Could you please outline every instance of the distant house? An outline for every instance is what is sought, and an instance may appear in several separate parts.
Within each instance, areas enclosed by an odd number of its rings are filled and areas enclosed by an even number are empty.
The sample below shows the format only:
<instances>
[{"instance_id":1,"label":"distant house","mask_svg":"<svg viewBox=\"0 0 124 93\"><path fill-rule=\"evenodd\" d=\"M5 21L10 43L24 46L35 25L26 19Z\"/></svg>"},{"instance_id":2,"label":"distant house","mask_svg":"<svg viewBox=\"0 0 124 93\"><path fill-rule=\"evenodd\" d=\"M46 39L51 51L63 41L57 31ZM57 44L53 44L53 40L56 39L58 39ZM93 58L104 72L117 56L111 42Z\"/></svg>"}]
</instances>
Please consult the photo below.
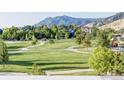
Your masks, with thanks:
<instances>
[{"instance_id":1,"label":"distant house","mask_svg":"<svg viewBox=\"0 0 124 93\"><path fill-rule=\"evenodd\" d=\"M118 41L117 37L114 37L111 39L112 43L112 47L118 47L118 45L119 41Z\"/></svg>"},{"instance_id":2,"label":"distant house","mask_svg":"<svg viewBox=\"0 0 124 93\"><path fill-rule=\"evenodd\" d=\"M124 36L119 34L114 34L116 35L113 35L111 40L112 42L112 47L114 47L123 46L124 44Z\"/></svg>"},{"instance_id":3,"label":"distant house","mask_svg":"<svg viewBox=\"0 0 124 93\"><path fill-rule=\"evenodd\" d=\"M91 33L92 29L92 27L85 26L81 26L81 29L86 32L89 33Z\"/></svg>"}]
</instances>

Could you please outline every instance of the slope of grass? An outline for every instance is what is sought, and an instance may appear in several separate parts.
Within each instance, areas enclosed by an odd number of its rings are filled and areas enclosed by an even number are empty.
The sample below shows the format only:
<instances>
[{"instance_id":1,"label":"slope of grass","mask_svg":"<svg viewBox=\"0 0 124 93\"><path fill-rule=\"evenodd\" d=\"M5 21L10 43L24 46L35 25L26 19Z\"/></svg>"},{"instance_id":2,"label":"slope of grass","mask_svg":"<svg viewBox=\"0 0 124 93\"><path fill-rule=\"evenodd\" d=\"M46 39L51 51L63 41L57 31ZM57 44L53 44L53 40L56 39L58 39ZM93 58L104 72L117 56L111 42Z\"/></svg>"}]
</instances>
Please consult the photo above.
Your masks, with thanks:
<instances>
[{"instance_id":1,"label":"slope of grass","mask_svg":"<svg viewBox=\"0 0 124 93\"><path fill-rule=\"evenodd\" d=\"M23 72L29 72L31 69L33 64L36 63L37 63L38 67L44 70L50 70L55 71L62 70L79 69L88 68L88 64L87 63L89 56L89 54L84 54L76 53L65 50L67 48L71 46L75 46L76 45L73 39L69 39L71 40L55 40L55 44L51 44L47 43L42 46L40 46L32 48L26 52L22 53L12 54L10 54L10 58L9 56L10 61L6 63L6 69L3 70L2 67L2 63L0 66L0 71L6 71ZM30 43L26 41L24 41L21 43L9 44L7 45L9 50L17 50L21 48L26 47L30 45Z\"/></svg>"},{"instance_id":2,"label":"slope of grass","mask_svg":"<svg viewBox=\"0 0 124 93\"><path fill-rule=\"evenodd\" d=\"M11 51L15 51L16 49L16 51L20 49L21 48L27 47L31 45L31 41L21 41L19 42L11 43L7 43L8 50Z\"/></svg>"}]
</instances>

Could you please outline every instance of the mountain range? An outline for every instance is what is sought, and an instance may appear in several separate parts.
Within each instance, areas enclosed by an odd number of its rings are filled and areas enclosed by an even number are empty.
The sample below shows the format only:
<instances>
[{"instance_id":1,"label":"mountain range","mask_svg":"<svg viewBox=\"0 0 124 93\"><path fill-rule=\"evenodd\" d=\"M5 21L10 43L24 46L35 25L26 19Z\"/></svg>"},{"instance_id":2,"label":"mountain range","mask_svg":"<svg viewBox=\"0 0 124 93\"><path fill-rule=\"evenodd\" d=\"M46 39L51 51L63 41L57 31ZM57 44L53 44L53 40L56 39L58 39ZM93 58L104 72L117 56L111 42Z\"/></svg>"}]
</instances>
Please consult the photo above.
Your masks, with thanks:
<instances>
[{"instance_id":1,"label":"mountain range","mask_svg":"<svg viewBox=\"0 0 124 93\"><path fill-rule=\"evenodd\" d=\"M117 13L114 15L104 18L76 18L64 15L62 16L51 17L45 18L46 19L40 21L40 22L35 24L35 26L37 26L46 25L50 27L51 26L55 24L56 25L65 25L67 26L71 24L76 24L78 26L95 26L105 28L105 27L109 27L116 30L123 29L124 27L124 12L120 12L118 13ZM115 26L116 24L116 28Z\"/></svg>"},{"instance_id":2,"label":"mountain range","mask_svg":"<svg viewBox=\"0 0 124 93\"><path fill-rule=\"evenodd\" d=\"M54 24L57 25L66 25L67 26L71 24L75 24L79 26L81 25L85 25L89 23L93 22L96 20L93 18L75 18L68 16L64 15L62 16L50 17L46 18L38 23L34 25L37 26L46 25L50 27L51 26Z\"/></svg>"}]
</instances>

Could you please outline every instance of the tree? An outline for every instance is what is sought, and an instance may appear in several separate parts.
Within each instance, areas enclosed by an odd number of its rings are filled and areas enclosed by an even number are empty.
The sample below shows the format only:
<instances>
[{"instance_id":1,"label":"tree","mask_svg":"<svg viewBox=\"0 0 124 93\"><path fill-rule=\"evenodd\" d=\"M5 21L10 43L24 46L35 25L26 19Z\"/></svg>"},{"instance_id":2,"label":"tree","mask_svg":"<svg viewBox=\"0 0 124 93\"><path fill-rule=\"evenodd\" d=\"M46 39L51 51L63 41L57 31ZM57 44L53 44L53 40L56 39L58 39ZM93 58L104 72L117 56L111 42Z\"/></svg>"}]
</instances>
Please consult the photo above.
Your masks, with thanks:
<instances>
[{"instance_id":1,"label":"tree","mask_svg":"<svg viewBox=\"0 0 124 93\"><path fill-rule=\"evenodd\" d=\"M98 34L96 39L97 43L98 46L107 47L111 46L110 45L110 40L112 39L110 39L112 35L112 33L111 29L103 29L105 30L101 30L96 34Z\"/></svg>"},{"instance_id":2,"label":"tree","mask_svg":"<svg viewBox=\"0 0 124 93\"><path fill-rule=\"evenodd\" d=\"M70 33L68 32L65 33L65 38L68 39L69 39L70 35Z\"/></svg>"},{"instance_id":3,"label":"tree","mask_svg":"<svg viewBox=\"0 0 124 93\"><path fill-rule=\"evenodd\" d=\"M93 40L94 39L97 37L97 32L98 34L99 30L97 27L93 27L91 30L91 35Z\"/></svg>"},{"instance_id":4,"label":"tree","mask_svg":"<svg viewBox=\"0 0 124 93\"><path fill-rule=\"evenodd\" d=\"M100 75L107 75L109 73L111 75L122 75L122 74L124 71L124 63L123 65L124 61L124 57L123 59L124 54L114 52L110 49L105 47L101 47L101 46L97 48L96 48L93 53L89 59L89 62L88 62L91 68L95 69Z\"/></svg>"},{"instance_id":5,"label":"tree","mask_svg":"<svg viewBox=\"0 0 124 93\"><path fill-rule=\"evenodd\" d=\"M35 36L34 34L32 37L32 45L36 45L38 41Z\"/></svg>"},{"instance_id":6,"label":"tree","mask_svg":"<svg viewBox=\"0 0 124 93\"><path fill-rule=\"evenodd\" d=\"M84 47L87 47L87 51L88 51L88 47L92 46L91 45L91 38L90 34L87 33L83 42Z\"/></svg>"},{"instance_id":7,"label":"tree","mask_svg":"<svg viewBox=\"0 0 124 93\"><path fill-rule=\"evenodd\" d=\"M57 33L59 33L58 36L59 34L59 39L64 39L65 37L65 33L67 33L63 30L61 30Z\"/></svg>"},{"instance_id":8,"label":"tree","mask_svg":"<svg viewBox=\"0 0 124 93\"><path fill-rule=\"evenodd\" d=\"M78 28L75 33L75 38L76 36L75 40L76 38L76 42L78 45L82 45L83 47L87 47L87 51L88 51L88 47L92 46L91 45L91 34L84 32L86 31L81 30L81 28Z\"/></svg>"},{"instance_id":9,"label":"tree","mask_svg":"<svg viewBox=\"0 0 124 93\"><path fill-rule=\"evenodd\" d=\"M25 40L28 41L29 40L28 35L27 33L25 36Z\"/></svg>"},{"instance_id":10,"label":"tree","mask_svg":"<svg viewBox=\"0 0 124 93\"><path fill-rule=\"evenodd\" d=\"M57 25L52 25L51 30L51 34L52 32L54 39L58 31L58 29Z\"/></svg>"},{"instance_id":11,"label":"tree","mask_svg":"<svg viewBox=\"0 0 124 93\"><path fill-rule=\"evenodd\" d=\"M12 40L13 40L17 39L18 35L17 34L18 28L13 26L10 28L6 28L3 30L3 34L2 35L3 39Z\"/></svg>"},{"instance_id":12,"label":"tree","mask_svg":"<svg viewBox=\"0 0 124 93\"><path fill-rule=\"evenodd\" d=\"M124 74L124 53L115 52L114 55L114 62L111 66L111 68L112 74L117 75L122 75L123 72Z\"/></svg>"},{"instance_id":13,"label":"tree","mask_svg":"<svg viewBox=\"0 0 124 93\"><path fill-rule=\"evenodd\" d=\"M16 40L24 40L25 38L25 32L22 30L17 30L16 35Z\"/></svg>"},{"instance_id":14,"label":"tree","mask_svg":"<svg viewBox=\"0 0 124 93\"><path fill-rule=\"evenodd\" d=\"M51 32L49 28L48 29L47 25L43 25L41 31L43 33L43 37L48 38L52 37L51 36Z\"/></svg>"},{"instance_id":15,"label":"tree","mask_svg":"<svg viewBox=\"0 0 124 93\"><path fill-rule=\"evenodd\" d=\"M86 32L81 30L82 29L78 28L75 33L75 38L76 36L75 40L76 38L76 43L79 45L83 44L83 42L85 38L86 34Z\"/></svg>"},{"instance_id":16,"label":"tree","mask_svg":"<svg viewBox=\"0 0 124 93\"><path fill-rule=\"evenodd\" d=\"M110 63L114 63L114 59L113 61L114 57L113 52L107 48L105 47L99 47L95 49L93 53L89 59L89 63L90 67L94 69L101 75L106 75L109 70L110 70L110 65L111 67Z\"/></svg>"},{"instance_id":17,"label":"tree","mask_svg":"<svg viewBox=\"0 0 124 93\"><path fill-rule=\"evenodd\" d=\"M3 39L7 39L11 38L11 34L10 33L9 28L4 28L3 30L2 37Z\"/></svg>"},{"instance_id":18,"label":"tree","mask_svg":"<svg viewBox=\"0 0 124 93\"><path fill-rule=\"evenodd\" d=\"M37 26L39 27L35 27L35 31L34 31L37 39L40 39L46 36L44 34L42 31L43 31L43 26Z\"/></svg>"},{"instance_id":19,"label":"tree","mask_svg":"<svg viewBox=\"0 0 124 93\"><path fill-rule=\"evenodd\" d=\"M8 57L8 53L6 44L1 40L0 41L0 62L4 63L3 64L3 68L5 68L5 64L8 60L9 58Z\"/></svg>"},{"instance_id":20,"label":"tree","mask_svg":"<svg viewBox=\"0 0 124 93\"><path fill-rule=\"evenodd\" d=\"M60 37L59 33L56 33L55 38L55 39L59 40L60 38ZM52 40L54 38L53 34L52 36Z\"/></svg>"},{"instance_id":21,"label":"tree","mask_svg":"<svg viewBox=\"0 0 124 93\"><path fill-rule=\"evenodd\" d=\"M13 40L17 39L17 34L18 28L13 26L10 28L9 27L11 35L11 39Z\"/></svg>"},{"instance_id":22,"label":"tree","mask_svg":"<svg viewBox=\"0 0 124 93\"><path fill-rule=\"evenodd\" d=\"M61 25L59 26L58 27L58 31L55 36L56 39L64 39L67 38L65 39L69 38L70 34L68 31L66 26Z\"/></svg>"},{"instance_id":23,"label":"tree","mask_svg":"<svg viewBox=\"0 0 124 93\"><path fill-rule=\"evenodd\" d=\"M77 25L75 24L70 24L68 27L69 29L73 29L75 31L77 29Z\"/></svg>"}]
</instances>

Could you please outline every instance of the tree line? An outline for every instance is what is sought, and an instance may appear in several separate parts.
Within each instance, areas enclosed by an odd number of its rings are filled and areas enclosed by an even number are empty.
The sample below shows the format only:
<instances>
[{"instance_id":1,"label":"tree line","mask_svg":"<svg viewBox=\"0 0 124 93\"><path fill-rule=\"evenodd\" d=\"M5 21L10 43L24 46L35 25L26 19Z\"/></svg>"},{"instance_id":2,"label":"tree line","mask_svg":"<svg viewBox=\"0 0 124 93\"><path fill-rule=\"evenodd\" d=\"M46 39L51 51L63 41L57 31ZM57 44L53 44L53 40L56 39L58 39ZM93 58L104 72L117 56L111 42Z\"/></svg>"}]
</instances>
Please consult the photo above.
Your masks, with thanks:
<instances>
[{"instance_id":1,"label":"tree line","mask_svg":"<svg viewBox=\"0 0 124 93\"><path fill-rule=\"evenodd\" d=\"M3 28L3 31L0 30L0 38L4 39L5 40L32 40L33 36L34 37L37 39L44 39L42 38L51 39L62 39L75 38L77 39L77 43L80 44L82 43L82 39L83 41L85 34L86 36L86 38L89 39L95 39L97 37L98 33L99 32L103 32L101 31L97 28L95 27L91 28L92 32L91 30L91 33L86 32L85 30L81 28L81 25L80 27L74 24L72 24L68 26L63 25L57 26L58 25L53 25L50 27L49 27L46 25L38 26L38 27L27 25L23 27L17 27L13 26L9 28Z\"/></svg>"},{"instance_id":2,"label":"tree line","mask_svg":"<svg viewBox=\"0 0 124 93\"><path fill-rule=\"evenodd\" d=\"M77 27L76 25L72 25L66 26L62 25L58 26L57 25L53 25L50 27L46 26L48 25L44 25L37 27L33 27L35 26L26 25L28 26L20 27L15 27L13 26L9 28L4 28L2 32L0 34L1 34L1 38L5 40L31 40L34 35L36 38L36 39L40 39L44 38L49 39L62 39L69 38L73 37L73 35L75 31L75 30Z\"/></svg>"}]
</instances>

